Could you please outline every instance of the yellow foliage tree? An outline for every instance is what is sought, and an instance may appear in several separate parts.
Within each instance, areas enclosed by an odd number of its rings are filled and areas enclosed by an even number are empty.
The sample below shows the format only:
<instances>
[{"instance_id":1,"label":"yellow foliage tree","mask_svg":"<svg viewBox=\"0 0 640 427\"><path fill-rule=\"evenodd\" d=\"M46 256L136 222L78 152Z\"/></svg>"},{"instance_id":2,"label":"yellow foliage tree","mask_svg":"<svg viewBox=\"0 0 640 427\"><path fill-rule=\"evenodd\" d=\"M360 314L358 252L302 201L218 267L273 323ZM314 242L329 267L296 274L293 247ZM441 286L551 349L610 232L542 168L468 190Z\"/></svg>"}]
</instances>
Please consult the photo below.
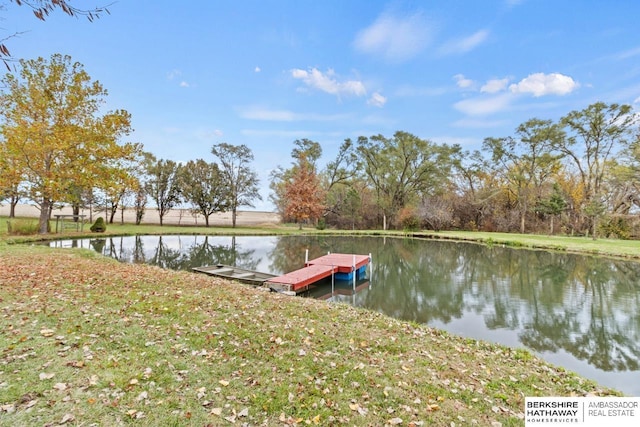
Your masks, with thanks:
<instances>
[{"instance_id":1,"label":"yellow foliage tree","mask_svg":"<svg viewBox=\"0 0 640 427\"><path fill-rule=\"evenodd\" d=\"M66 202L70 187L89 188L107 188L105 184L119 167L123 159L133 159L142 147L131 143L119 144L119 138L130 134L130 114L122 109L101 115L100 110L107 92L98 81L92 81L79 62L72 63L69 56L54 54L49 61L42 58L20 61L19 77L8 73L2 80L4 90L0 95L0 116L3 120L0 129L3 136L4 152L13 159L12 166L21 172L28 197L40 206L39 233L48 233L48 222L54 202Z\"/></svg>"}]
</instances>

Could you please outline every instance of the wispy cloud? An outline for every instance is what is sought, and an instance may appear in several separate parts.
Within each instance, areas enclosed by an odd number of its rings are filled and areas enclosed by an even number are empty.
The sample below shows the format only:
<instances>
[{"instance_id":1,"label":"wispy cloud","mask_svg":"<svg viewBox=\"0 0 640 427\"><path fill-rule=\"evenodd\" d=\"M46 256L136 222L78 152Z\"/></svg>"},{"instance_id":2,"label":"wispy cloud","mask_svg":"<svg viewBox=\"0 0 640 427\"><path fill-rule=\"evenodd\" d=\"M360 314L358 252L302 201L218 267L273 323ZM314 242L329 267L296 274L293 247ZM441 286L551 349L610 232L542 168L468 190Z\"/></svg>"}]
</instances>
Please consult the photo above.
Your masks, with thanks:
<instances>
[{"instance_id":1,"label":"wispy cloud","mask_svg":"<svg viewBox=\"0 0 640 427\"><path fill-rule=\"evenodd\" d=\"M414 57L430 44L432 37L431 27L421 12L417 12L408 16L401 17L386 13L381 15L368 27L360 31L356 36L353 45L358 52L381 56L385 60L393 62L402 62Z\"/></svg>"},{"instance_id":2,"label":"wispy cloud","mask_svg":"<svg viewBox=\"0 0 640 427\"><path fill-rule=\"evenodd\" d=\"M471 89L475 86L473 80L467 78L462 74L457 74L453 76L453 78L456 82L456 84L459 88L464 89Z\"/></svg>"},{"instance_id":3,"label":"wispy cloud","mask_svg":"<svg viewBox=\"0 0 640 427\"><path fill-rule=\"evenodd\" d=\"M448 91L446 87L425 87L409 85L404 85L399 86L393 95L400 97L404 97L425 96L423 97L439 96L444 94Z\"/></svg>"},{"instance_id":4,"label":"wispy cloud","mask_svg":"<svg viewBox=\"0 0 640 427\"><path fill-rule=\"evenodd\" d=\"M283 122L306 121L330 121L345 120L349 118L349 115L343 114L336 114L330 115L311 113L298 113L288 110L271 109L260 106L248 106L237 108L238 113L241 118L254 120Z\"/></svg>"},{"instance_id":5,"label":"wispy cloud","mask_svg":"<svg viewBox=\"0 0 640 427\"><path fill-rule=\"evenodd\" d=\"M463 100L454 104L455 109L469 116L481 116L493 114L501 111L509 107L514 98L514 95L510 93L503 93L498 95L487 97L481 97Z\"/></svg>"},{"instance_id":6,"label":"wispy cloud","mask_svg":"<svg viewBox=\"0 0 640 427\"><path fill-rule=\"evenodd\" d=\"M375 106L381 108L386 104L387 100L387 98L377 92L374 92L367 102L370 105Z\"/></svg>"},{"instance_id":7,"label":"wispy cloud","mask_svg":"<svg viewBox=\"0 0 640 427\"><path fill-rule=\"evenodd\" d=\"M340 97L343 95L366 96L366 90L364 84L358 80L347 80L339 81L337 76L334 70L330 69L325 73L315 68L308 69L310 70L296 69L291 70L291 76L296 79L301 80L307 87L325 92Z\"/></svg>"},{"instance_id":8,"label":"wispy cloud","mask_svg":"<svg viewBox=\"0 0 640 427\"><path fill-rule=\"evenodd\" d=\"M176 69L169 71L167 74L167 78L168 80L172 80L182 75L182 74L181 70L177 69Z\"/></svg>"},{"instance_id":9,"label":"wispy cloud","mask_svg":"<svg viewBox=\"0 0 640 427\"><path fill-rule=\"evenodd\" d=\"M182 75L182 71L178 69L170 70L167 74L167 80L172 81L177 79L181 77ZM191 84L184 80L179 80L181 81L177 84L181 87L186 88L191 86Z\"/></svg>"},{"instance_id":10,"label":"wispy cloud","mask_svg":"<svg viewBox=\"0 0 640 427\"><path fill-rule=\"evenodd\" d=\"M528 93L536 97L547 95L565 95L577 89L580 85L570 77L559 73L543 74L545 73L534 73L523 79L519 82L509 86L509 90L514 93Z\"/></svg>"},{"instance_id":11,"label":"wispy cloud","mask_svg":"<svg viewBox=\"0 0 640 427\"><path fill-rule=\"evenodd\" d=\"M480 88L480 92L485 93L491 93L489 94L496 93L502 91L506 89L509 82L509 78L504 78L502 79L493 79L489 80Z\"/></svg>"},{"instance_id":12,"label":"wispy cloud","mask_svg":"<svg viewBox=\"0 0 640 427\"><path fill-rule=\"evenodd\" d=\"M505 120L490 120L474 118L464 118L454 122L451 126L459 128L480 129L496 128L499 127L504 126L509 122ZM474 140L473 142L478 142Z\"/></svg>"},{"instance_id":13,"label":"wispy cloud","mask_svg":"<svg viewBox=\"0 0 640 427\"><path fill-rule=\"evenodd\" d=\"M623 60L631 58L640 55L640 47L635 48L620 52L614 55L616 59L621 60Z\"/></svg>"},{"instance_id":14,"label":"wispy cloud","mask_svg":"<svg viewBox=\"0 0 640 427\"><path fill-rule=\"evenodd\" d=\"M486 41L489 35L489 30L480 30L466 37L452 40L446 43L439 48L439 53L443 55L461 54L469 52Z\"/></svg>"}]
</instances>

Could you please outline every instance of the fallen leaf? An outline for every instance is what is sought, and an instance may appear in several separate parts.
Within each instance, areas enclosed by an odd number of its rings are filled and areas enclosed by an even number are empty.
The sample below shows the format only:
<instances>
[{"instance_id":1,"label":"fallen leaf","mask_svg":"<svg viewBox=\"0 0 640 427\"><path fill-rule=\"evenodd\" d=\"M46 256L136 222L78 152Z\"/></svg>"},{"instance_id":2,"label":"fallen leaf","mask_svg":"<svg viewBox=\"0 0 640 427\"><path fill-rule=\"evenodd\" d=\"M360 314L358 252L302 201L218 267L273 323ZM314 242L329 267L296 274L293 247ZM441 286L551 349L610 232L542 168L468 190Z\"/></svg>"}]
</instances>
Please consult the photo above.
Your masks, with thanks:
<instances>
[{"instance_id":1,"label":"fallen leaf","mask_svg":"<svg viewBox=\"0 0 640 427\"><path fill-rule=\"evenodd\" d=\"M39 379L41 380L45 380L53 378L56 375L53 373L40 373L39 375Z\"/></svg>"},{"instance_id":2,"label":"fallen leaf","mask_svg":"<svg viewBox=\"0 0 640 427\"><path fill-rule=\"evenodd\" d=\"M225 387L229 385L229 381L225 380L220 380L219 382L222 386L226 386Z\"/></svg>"},{"instance_id":3,"label":"fallen leaf","mask_svg":"<svg viewBox=\"0 0 640 427\"><path fill-rule=\"evenodd\" d=\"M60 424L65 424L74 420L76 418L71 414L65 414L59 423Z\"/></svg>"},{"instance_id":4,"label":"fallen leaf","mask_svg":"<svg viewBox=\"0 0 640 427\"><path fill-rule=\"evenodd\" d=\"M61 391L63 391L67 389L67 387L66 383L57 383L52 387L55 389Z\"/></svg>"},{"instance_id":5,"label":"fallen leaf","mask_svg":"<svg viewBox=\"0 0 640 427\"><path fill-rule=\"evenodd\" d=\"M55 331L51 329L42 329L41 331L40 329L40 334L45 337L49 337L53 336L53 335Z\"/></svg>"},{"instance_id":6,"label":"fallen leaf","mask_svg":"<svg viewBox=\"0 0 640 427\"><path fill-rule=\"evenodd\" d=\"M222 412L222 408L218 407L211 409L210 413L215 415L220 416Z\"/></svg>"},{"instance_id":7,"label":"fallen leaf","mask_svg":"<svg viewBox=\"0 0 640 427\"><path fill-rule=\"evenodd\" d=\"M249 415L249 411L248 408L244 408L244 409L240 411L237 415L239 416L237 417L247 417Z\"/></svg>"},{"instance_id":8,"label":"fallen leaf","mask_svg":"<svg viewBox=\"0 0 640 427\"><path fill-rule=\"evenodd\" d=\"M397 425L402 424L403 420L400 418L398 417L397 417L390 419L388 422L388 424L393 425Z\"/></svg>"}]
</instances>

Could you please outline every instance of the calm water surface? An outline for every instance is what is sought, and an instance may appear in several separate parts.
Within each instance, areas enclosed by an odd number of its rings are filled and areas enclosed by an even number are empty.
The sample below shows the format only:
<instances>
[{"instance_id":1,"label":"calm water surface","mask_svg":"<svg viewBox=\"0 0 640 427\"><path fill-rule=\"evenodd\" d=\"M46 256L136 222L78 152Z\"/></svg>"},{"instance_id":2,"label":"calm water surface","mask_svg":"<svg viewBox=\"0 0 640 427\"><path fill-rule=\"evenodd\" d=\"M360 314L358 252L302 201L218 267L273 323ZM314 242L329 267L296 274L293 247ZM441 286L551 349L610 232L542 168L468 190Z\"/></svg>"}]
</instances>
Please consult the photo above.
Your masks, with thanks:
<instances>
[{"instance_id":1,"label":"calm water surface","mask_svg":"<svg viewBox=\"0 0 640 427\"><path fill-rule=\"evenodd\" d=\"M378 311L399 319L419 322L467 337L491 341L515 347L526 347L546 360L634 396L640 396L640 263L611 260L603 258L462 243L378 237L270 237L138 236L53 242L52 246L90 248L125 262L148 263L171 269L182 269L219 263L279 274L303 267L306 248L311 259L332 252L372 254L373 262L366 279L357 283L355 292L351 283L321 286L309 292L312 297L344 302Z\"/></svg>"}]
</instances>

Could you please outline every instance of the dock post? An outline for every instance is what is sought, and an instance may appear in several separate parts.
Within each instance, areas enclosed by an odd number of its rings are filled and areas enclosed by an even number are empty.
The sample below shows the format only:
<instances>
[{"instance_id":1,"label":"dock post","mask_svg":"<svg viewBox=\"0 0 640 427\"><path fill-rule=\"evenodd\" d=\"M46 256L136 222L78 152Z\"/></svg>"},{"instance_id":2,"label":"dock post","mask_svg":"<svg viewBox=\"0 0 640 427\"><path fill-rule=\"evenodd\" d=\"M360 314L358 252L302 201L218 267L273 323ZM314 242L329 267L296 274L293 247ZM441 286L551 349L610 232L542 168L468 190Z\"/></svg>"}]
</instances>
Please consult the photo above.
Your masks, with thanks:
<instances>
[{"instance_id":1,"label":"dock post","mask_svg":"<svg viewBox=\"0 0 640 427\"><path fill-rule=\"evenodd\" d=\"M369 279L370 287L372 286L373 282L373 268L372 255L373 254L369 253L369 270L370 268Z\"/></svg>"},{"instance_id":2,"label":"dock post","mask_svg":"<svg viewBox=\"0 0 640 427\"><path fill-rule=\"evenodd\" d=\"M355 294L356 286L356 278L357 274L356 265L356 256L354 253L353 258L353 289Z\"/></svg>"},{"instance_id":3,"label":"dock post","mask_svg":"<svg viewBox=\"0 0 640 427\"><path fill-rule=\"evenodd\" d=\"M334 283L335 269L333 265L331 266L332 268L331 280L332 288L331 295L331 299L332 301L335 293L334 287Z\"/></svg>"},{"instance_id":4,"label":"dock post","mask_svg":"<svg viewBox=\"0 0 640 427\"><path fill-rule=\"evenodd\" d=\"M305 251L305 266L309 265L308 264L308 257L309 251L307 248Z\"/></svg>"}]
</instances>

